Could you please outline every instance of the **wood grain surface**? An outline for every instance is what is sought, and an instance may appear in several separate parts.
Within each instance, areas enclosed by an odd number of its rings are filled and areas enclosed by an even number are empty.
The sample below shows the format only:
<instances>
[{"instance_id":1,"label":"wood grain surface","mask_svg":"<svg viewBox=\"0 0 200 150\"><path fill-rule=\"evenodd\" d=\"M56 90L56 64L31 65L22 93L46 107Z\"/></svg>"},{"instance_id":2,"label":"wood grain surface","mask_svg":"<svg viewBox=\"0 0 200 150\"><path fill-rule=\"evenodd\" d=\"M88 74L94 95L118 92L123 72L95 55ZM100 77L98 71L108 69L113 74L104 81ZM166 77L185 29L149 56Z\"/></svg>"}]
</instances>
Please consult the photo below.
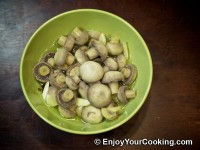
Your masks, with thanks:
<instances>
[{"instance_id":1,"label":"wood grain surface","mask_svg":"<svg viewBox=\"0 0 200 150\"><path fill-rule=\"evenodd\" d=\"M198 12L198 5L193 2L157 0L69 0L62 1L54 0L0 0L0 149L16 150L19 149L39 149L43 150L54 149L68 150L87 149L123 149L125 150L132 149L200 149L200 87L200 28ZM85 136L72 134L60 131L49 125L39 118L30 107L26 101L21 88L19 78L19 65L23 50L30 37L39 26L52 17L60 13L79 8L94 8L108 11L117 15L125 19L137 29L147 43L153 60L154 74L152 86L150 92L146 101L137 114L125 124L111 131L102 134ZM96 146L93 142L95 138L122 139L128 138L137 140L142 139L170 139L172 140L183 139L193 140L193 146L122 146Z\"/></svg>"}]
</instances>

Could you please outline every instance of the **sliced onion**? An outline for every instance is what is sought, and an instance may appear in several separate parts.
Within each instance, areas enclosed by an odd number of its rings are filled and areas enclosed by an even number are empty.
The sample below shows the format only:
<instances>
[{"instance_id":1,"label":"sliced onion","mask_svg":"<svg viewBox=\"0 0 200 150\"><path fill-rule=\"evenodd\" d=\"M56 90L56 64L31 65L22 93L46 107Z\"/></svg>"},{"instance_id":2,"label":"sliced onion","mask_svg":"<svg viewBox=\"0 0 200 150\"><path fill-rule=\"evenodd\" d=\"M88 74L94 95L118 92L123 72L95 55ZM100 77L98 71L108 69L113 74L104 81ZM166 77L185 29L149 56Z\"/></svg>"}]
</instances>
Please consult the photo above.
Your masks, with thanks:
<instances>
[{"instance_id":1,"label":"sliced onion","mask_svg":"<svg viewBox=\"0 0 200 150\"><path fill-rule=\"evenodd\" d=\"M58 105L57 101L56 100L56 96L54 95L47 94L46 98L46 102L49 106L53 107Z\"/></svg>"},{"instance_id":2,"label":"sliced onion","mask_svg":"<svg viewBox=\"0 0 200 150\"><path fill-rule=\"evenodd\" d=\"M126 59L127 60L129 60L129 56L128 47L126 42L123 42L122 44L123 48L123 52Z\"/></svg>"},{"instance_id":3,"label":"sliced onion","mask_svg":"<svg viewBox=\"0 0 200 150\"><path fill-rule=\"evenodd\" d=\"M90 105L90 102L86 99L81 98L77 98L76 105L79 106L86 106Z\"/></svg>"},{"instance_id":4,"label":"sliced onion","mask_svg":"<svg viewBox=\"0 0 200 150\"><path fill-rule=\"evenodd\" d=\"M47 95L49 88L49 82L47 82L44 87L42 94L43 99L46 101Z\"/></svg>"}]
</instances>

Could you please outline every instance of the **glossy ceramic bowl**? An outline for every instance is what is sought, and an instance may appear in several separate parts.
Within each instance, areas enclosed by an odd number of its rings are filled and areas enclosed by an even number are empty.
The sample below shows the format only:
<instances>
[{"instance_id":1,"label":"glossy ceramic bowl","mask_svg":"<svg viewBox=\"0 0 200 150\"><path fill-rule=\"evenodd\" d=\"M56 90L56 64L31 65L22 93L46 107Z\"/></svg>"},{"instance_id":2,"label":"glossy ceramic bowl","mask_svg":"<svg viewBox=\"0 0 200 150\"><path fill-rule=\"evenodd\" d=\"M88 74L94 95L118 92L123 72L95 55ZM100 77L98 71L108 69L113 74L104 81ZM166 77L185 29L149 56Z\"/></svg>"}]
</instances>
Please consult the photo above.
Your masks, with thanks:
<instances>
[{"instance_id":1,"label":"glossy ceramic bowl","mask_svg":"<svg viewBox=\"0 0 200 150\"><path fill-rule=\"evenodd\" d=\"M68 132L78 134L95 134L105 132L113 129L123 124L131 118L140 108L143 104L149 92L152 80L152 63L150 54L148 49L144 41L138 32L128 23L126 21L115 15L104 11L91 9L80 9L67 12L54 17L42 25L32 36L28 42L25 48L21 59L20 70L20 80L23 91L27 101L31 107L44 121L58 129ZM125 41L128 43L130 58L130 62L134 63L137 67L138 71L138 75L136 83L134 88L137 90L137 97L129 102L126 107L124 111L116 120L110 121L104 121L98 124L87 124L79 120L68 120L60 116L57 108L48 107L42 98L41 93L38 89L40 85L35 79L33 75L33 69L34 65L38 62L44 52L50 50L55 49L54 43L61 35L69 33L75 26L81 27L85 29L92 29L96 30L101 31L108 34L119 37L121 41Z\"/></svg>"}]
</instances>

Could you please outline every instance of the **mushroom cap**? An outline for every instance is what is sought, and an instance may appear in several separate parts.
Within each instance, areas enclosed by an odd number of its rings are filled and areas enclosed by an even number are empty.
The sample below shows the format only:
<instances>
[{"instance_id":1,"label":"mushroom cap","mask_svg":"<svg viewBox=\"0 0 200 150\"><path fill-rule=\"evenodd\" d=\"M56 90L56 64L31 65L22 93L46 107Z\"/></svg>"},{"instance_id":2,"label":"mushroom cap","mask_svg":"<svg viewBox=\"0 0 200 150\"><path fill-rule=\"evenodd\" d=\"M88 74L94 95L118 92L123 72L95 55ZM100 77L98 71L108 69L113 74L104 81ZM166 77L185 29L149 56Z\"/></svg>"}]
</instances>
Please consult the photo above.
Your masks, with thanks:
<instances>
[{"instance_id":1,"label":"mushroom cap","mask_svg":"<svg viewBox=\"0 0 200 150\"><path fill-rule=\"evenodd\" d=\"M88 99L92 105L98 108L106 107L107 106L111 103L112 99L111 96L111 92L109 88L106 85L98 83L96 84L94 84L88 88L88 90L87 95Z\"/></svg>"},{"instance_id":2,"label":"mushroom cap","mask_svg":"<svg viewBox=\"0 0 200 150\"><path fill-rule=\"evenodd\" d=\"M123 48L121 44L119 43L112 43L108 42L106 45L108 52L110 55L118 55L122 53L123 52Z\"/></svg>"},{"instance_id":3,"label":"mushroom cap","mask_svg":"<svg viewBox=\"0 0 200 150\"><path fill-rule=\"evenodd\" d=\"M65 80L67 87L68 85L69 89L73 90L77 90L78 88L78 86L75 82L70 76L66 76L66 82Z\"/></svg>"},{"instance_id":4,"label":"mushroom cap","mask_svg":"<svg viewBox=\"0 0 200 150\"><path fill-rule=\"evenodd\" d=\"M122 69L124 66L125 68L125 66L127 62L126 57L125 58L124 54L121 54L116 57L118 58L116 58L119 69Z\"/></svg>"},{"instance_id":5,"label":"mushroom cap","mask_svg":"<svg viewBox=\"0 0 200 150\"><path fill-rule=\"evenodd\" d=\"M108 51L104 44L99 41L95 40L90 41L92 42L92 44L95 48L99 54L103 62L107 57L108 55Z\"/></svg>"},{"instance_id":6,"label":"mushroom cap","mask_svg":"<svg viewBox=\"0 0 200 150\"><path fill-rule=\"evenodd\" d=\"M58 88L62 88L66 87L66 85L64 81L62 84L57 83L56 78L58 76L65 76L62 72L61 70L55 70L53 71L52 71L49 77L50 84L53 86L57 87Z\"/></svg>"},{"instance_id":7,"label":"mushroom cap","mask_svg":"<svg viewBox=\"0 0 200 150\"><path fill-rule=\"evenodd\" d=\"M54 58L55 52L48 52L44 54L41 59L40 62L48 62L49 57L50 58Z\"/></svg>"},{"instance_id":8,"label":"mushroom cap","mask_svg":"<svg viewBox=\"0 0 200 150\"><path fill-rule=\"evenodd\" d=\"M89 87L88 86L84 81L81 81L79 84L79 86L78 91L81 96L82 97L86 99L87 99L87 91Z\"/></svg>"},{"instance_id":9,"label":"mushroom cap","mask_svg":"<svg viewBox=\"0 0 200 150\"><path fill-rule=\"evenodd\" d=\"M131 74L130 75L124 82L127 86L128 85L132 84L135 80L137 76L137 71L136 66L132 64L127 64L129 65L125 66L131 70Z\"/></svg>"},{"instance_id":10,"label":"mushroom cap","mask_svg":"<svg viewBox=\"0 0 200 150\"><path fill-rule=\"evenodd\" d=\"M38 63L34 66L33 73L36 79L37 80L44 83L48 81L49 80L49 76L52 71L52 67L47 63L45 62L42 62ZM39 69L43 66L44 66L48 67L49 71L49 73L44 76L39 73Z\"/></svg>"},{"instance_id":11,"label":"mushroom cap","mask_svg":"<svg viewBox=\"0 0 200 150\"><path fill-rule=\"evenodd\" d=\"M62 93L63 95L66 89L67 91L67 88L63 88L59 90L56 92L56 98L58 105L64 108L69 108L76 103L76 97L75 93L73 98L71 98L73 99L67 102L65 102L62 98Z\"/></svg>"},{"instance_id":12,"label":"mushroom cap","mask_svg":"<svg viewBox=\"0 0 200 150\"><path fill-rule=\"evenodd\" d=\"M118 69L118 64L117 63L113 58L109 57L105 59L104 64L108 67L110 71L114 71Z\"/></svg>"},{"instance_id":13,"label":"mushroom cap","mask_svg":"<svg viewBox=\"0 0 200 150\"><path fill-rule=\"evenodd\" d=\"M75 43L79 45L83 45L88 42L89 38L89 35L87 31L83 31L79 37L75 40Z\"/></svg>"},{"instance_id":14,"label":"mushroom cap","mask_svg":"<svg viewBox=\"0 0 200 150\"><path fill-rule=\"evenodd\" d=\"M118 116L119 115L115 112L109 111L108 108L101 108L101 112L104 118L106 118L108 120L113 120L117 118Z\"/></svg>"},{"instance_id":15,"label":"mushroom cap","mask_svg":"<svg viewBox=\"0 0 200 150\"><path fill-rule=\"evenodd\" d=\"M83 50L79 49L75 52L75 57L77 61L81 64L89 60L88 58L85 54Z\"/></svg>"},{"instance_id":16,"label":"mushroom cap","mask_svg":"<svg viewBox=\"0 0 200 150\"><path fill-rule=\"evenodd\" d=\"M87 83L93 83L99 81L103 76L103 69L99 63L92 61L86 61L88 62L84 62L80 67L80 75L83 81L85 81Z\"/></svg>"},{"instance_id":17,"label":"mushroom cap","mask_svg":"<svg viewBox=\"0 0 200 150\"><path fill-rule=\"evenodd\" d=\"M102 117L101 111L100 109L95 107L91 105L87 106L83 107L83 109L81 115L84 122L85 120L85 122L94 124L99 123L103 120L103 115Z\"/></svg>"},{"instance_id":18,"label":"mushroom cap","mask_svg":"<svg viewBox=\"0 0 200 150\"><path fill-rule=\"evenodd\" d=\"M57 66L61 66L65 64L66 61L67 51L63 46L62 48L58 48L56 53L55 54L54 59L55 63Z\"/></svg>"},{"instance_id":19,"label":"mushroom cap","mask_svg":"<svg viewBox=\"0 0 200 150\"><path fill-rule=\"evenodd\" d=\"M74 37L70 35L68 35L64 46L67 50L67 51L71 51L74 45L75 41Z\"/></svg>"},{"instance_id":20,"label":"mushroom cap","mask_svg":"<svg viewBox=\"0 0 200 150\"><path fill-rule=\"evenodd\" d=\"M118 95L117 93L118 100L122 103L128 103L128 101L125 94L125 91L128 90L128 86L121 86L118 91Z\"/></svg>"},{"instance_id":21,"label":"mushroom cap","mask_svg":"<svg viewBox=\"0 0 200 150\"><path fill-rule=\"evenodd\" d=\"M107 71L104 75L103 80L102 78L102 83L107 83L114 82L123 81L124 79L124 77L122 73L118 71Z\"/></svg>"},{"instance_id":22,"label":"mushroom cap","mask_svg":"<svg viewBox=\"0 0 200 150\"><path fill-rule=\"evenodd\" d=\"M75 111L71 111L70 109L62 107L63 106L58 106L58 109L62 117L63 115L64 118L71 119L69 118L74 118L76 114L76 112Z\"/></svg>"},{"instance_id":23,"label":"mushroom cap","mask_svg":"<svg viewBox=\"0 0 200 150\"><path fill-rule=\"evenodd\" d=\"M79 63L77 63L68 67L67 71L66 71L66 75L68 75L71 76L72 73L71 71L75 68L77 68L76 70L73 71L78 71L79 69L78 69L80 67L80 64ZM77 75L79 75L79 72L76 73ZM78 67L78 68L77 67ZM74 73L73 74L74 74Z\"/></svg>"}]
</instances>

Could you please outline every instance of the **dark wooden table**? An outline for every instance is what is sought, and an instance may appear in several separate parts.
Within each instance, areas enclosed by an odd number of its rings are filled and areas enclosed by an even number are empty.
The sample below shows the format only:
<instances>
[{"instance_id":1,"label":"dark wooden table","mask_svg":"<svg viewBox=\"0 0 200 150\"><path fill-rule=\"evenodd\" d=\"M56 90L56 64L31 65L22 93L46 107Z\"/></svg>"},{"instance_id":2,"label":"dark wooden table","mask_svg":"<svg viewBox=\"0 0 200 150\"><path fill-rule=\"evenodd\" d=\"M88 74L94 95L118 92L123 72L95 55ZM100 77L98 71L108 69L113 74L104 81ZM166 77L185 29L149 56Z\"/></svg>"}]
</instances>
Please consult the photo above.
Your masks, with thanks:
<instances>
[{"instance_id":1,"label":"dark wooden table","mask_svg":"<svg viewBox=\"0 0 200 150\"><path fill-rule=\"evenodd\" d=\"M39 149L43 150L50 149L67 149L71 150L84 149L164 149L185 149L200 148L200 108L200 47L200 27L197 4L193 2L155 0L135 0L131 1L125 0L69 0L61 1L45 0L41 1L37 0L11 0L5 1L1 0L0 3L0 149ZM30 37L37 28L46 21L57 14L79 8L94 8L108 11L117 15L125 19L137 29L143 37L149 47L153 62L154 72L154 76L152 86L148 97L145 103L137 114L125 124L118 128L102 134L88 136L76 135L60 131L47 124L35 114L26 101L21 89L19 78L19 66L22 53L25 46ZM96 146L93 142L95 138L122 139L128 138L137 140L144 139L170 139L172 140L183 139L193 140L193 146L122 146Z\"/></svg>"}]
</instances>

